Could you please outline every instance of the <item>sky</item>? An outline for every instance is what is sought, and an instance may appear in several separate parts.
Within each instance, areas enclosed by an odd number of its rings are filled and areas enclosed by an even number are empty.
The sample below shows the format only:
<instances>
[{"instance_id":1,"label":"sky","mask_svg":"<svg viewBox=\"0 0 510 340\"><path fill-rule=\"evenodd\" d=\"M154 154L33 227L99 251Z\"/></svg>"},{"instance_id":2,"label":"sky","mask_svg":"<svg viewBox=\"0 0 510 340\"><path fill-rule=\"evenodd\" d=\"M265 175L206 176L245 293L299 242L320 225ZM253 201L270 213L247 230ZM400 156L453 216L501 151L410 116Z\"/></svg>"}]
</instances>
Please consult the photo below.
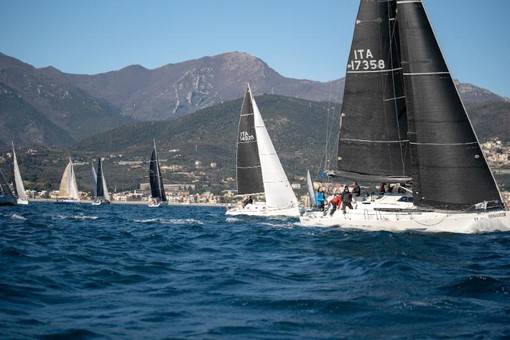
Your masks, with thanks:
<instances>
[{"instance_id":1,"label":"sky","mask_svg":"<svg viewBox=\"0 0 510 340\"><path fill-rule=\"evenodd\" d=\"M37 67L53 66L63 72L78 74L96 74L116 70L135 64L151 69L198 58L236 51L248 53L262 60L281 75L291 78L327 81L344 77L359 1L354 0L71 0L0 0L0 52ZM427 12L453 77L465 83L470 83L510 98L510 0L423 0Z\"/></svg>"}]
</instances>

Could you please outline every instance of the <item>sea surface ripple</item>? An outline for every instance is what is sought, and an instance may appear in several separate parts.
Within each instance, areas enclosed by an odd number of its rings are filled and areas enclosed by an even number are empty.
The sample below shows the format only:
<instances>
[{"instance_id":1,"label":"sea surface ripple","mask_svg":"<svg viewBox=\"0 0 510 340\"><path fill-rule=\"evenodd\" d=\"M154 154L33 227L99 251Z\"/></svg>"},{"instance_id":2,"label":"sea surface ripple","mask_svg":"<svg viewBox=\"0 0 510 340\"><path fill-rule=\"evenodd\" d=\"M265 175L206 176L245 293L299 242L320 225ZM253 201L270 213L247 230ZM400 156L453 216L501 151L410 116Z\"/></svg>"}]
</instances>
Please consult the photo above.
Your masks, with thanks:
<instances>
[{"instance_id":1,"label":"sea surface ripple","mask_svg":"<svg viewBox=\"0 0 510 340\"><path fill-rule=\"evenodd\" d=\"M0 207L0 337L7 339L39 338L106 339L128 338L273 339L309 338L314 339L349 338L510 338L510 232L473 235L369 232L299 226L299 220L238 217L226 217L224 207L171 206L154 209L141 205L94 206L87 204L65 206L51 203L32 203L28 206Z\"/></svg>"}]
</instances>

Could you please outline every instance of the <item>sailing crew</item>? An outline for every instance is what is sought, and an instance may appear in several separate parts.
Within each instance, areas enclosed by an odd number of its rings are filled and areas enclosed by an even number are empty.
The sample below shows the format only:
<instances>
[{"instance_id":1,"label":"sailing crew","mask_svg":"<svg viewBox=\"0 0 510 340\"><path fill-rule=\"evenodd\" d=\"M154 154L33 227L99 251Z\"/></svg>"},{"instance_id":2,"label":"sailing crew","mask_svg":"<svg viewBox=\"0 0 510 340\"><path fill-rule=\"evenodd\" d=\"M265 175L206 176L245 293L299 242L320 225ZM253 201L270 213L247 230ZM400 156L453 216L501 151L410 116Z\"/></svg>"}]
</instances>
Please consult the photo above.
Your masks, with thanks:
<instances>
[{"instance_id":1,"label":"sailing crew","mask_svg":"<svg viewBox=\"0 0 510 340\"><path fill-rule=\"evenodd\" d=\"M335 193L335 195L329 202L329 203L332 207L330 214L330 216L333 216L334 212L336 211L339 206L340 208L341 200L339 193Z\"/></svg>"},{"instance_id":2,"label":"sailing crew","mask_svg":"<svg viewBox=\"0 0 510 340\"><path fill-rule=\"evenodd\" d=\"M361 191L360 187L357 182L353 182L353 183L352 187L353 185L352 194L355 196L359 196L361 195Z\"/></svg>"},{"instance_id":3,"label":"sailing crew","mask_svg":"<svg viewBox=\"0 0 510 340\"><path fill-rule=\"evenodd\" d=\"M345 185L344 189L341 195L342 207L342 211L345 215L346 211L346 207L348 207L351 209L353 209L352 203L352 194L351 194L347 185Z\"/></svg>"},{"instance_id":4,"label":"sailing crew","mask_svg":"<svg viewBox=\"0 0 510 340\"><path fill-rule=\"evenodd\" d=\"M317 192L316 195L316 205L319 211L324 211L324 206L326 198L325 194L324 189L323 187L319 187Z\"/></svg>"},{"instance_id":5,"label":"sailing crew","mask_svg":"<svg viewBox=\"0 0 510 340\"><path fill-rule=\"evenodd\" d=\"M243 202L243 203L242 207L245 208L245 206L249 204L253 204L253 201L252 196L248 196Z\"/></svg>"}]
</instances>

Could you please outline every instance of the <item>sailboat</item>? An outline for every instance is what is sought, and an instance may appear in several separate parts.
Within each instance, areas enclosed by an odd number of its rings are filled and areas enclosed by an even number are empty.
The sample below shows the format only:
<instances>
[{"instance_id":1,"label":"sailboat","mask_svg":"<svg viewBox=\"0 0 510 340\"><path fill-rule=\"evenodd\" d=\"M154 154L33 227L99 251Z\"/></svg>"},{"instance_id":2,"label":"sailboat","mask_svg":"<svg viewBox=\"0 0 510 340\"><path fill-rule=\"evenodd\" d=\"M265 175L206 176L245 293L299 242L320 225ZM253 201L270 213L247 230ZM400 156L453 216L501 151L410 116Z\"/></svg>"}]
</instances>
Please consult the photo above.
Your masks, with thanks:
<instances>
[{"instance_id":1,"label":"sailboat","mask_svg":"<svg viewBox=\"0 0 510 340\"><path fill-rule=\"evenodd\" d=\"M278 216L299 217L299 211L298 202L278 157L266 128L259 110L248 84L242 105L238 131L237 150L237 195L245 196L250 199L255 196L264 194L266 201L257 201L245 204L227 209L226 215Z\"/></svg>"},{"instance_id":2,"label":"sailboat","mask_svg":"<svg viewBox=\"0 0 510 340\"><path fill-rule=\"evenodd\" d=\"M338 209L332 216L312 212L303 215L300 220L302 225L331 226L369 230L471 233L510 230L510 215L481 149L477 138L438 44L421 1L386 1L361 0L347 68L342 109L336 175L350 180L381 183L406 184L403 190L372 196L355 204L357 208L344 213Z\"/></svg>"},{"instance_id":3,"label":"sailboat","mask_svg":"<svg viewBox=\"0 0 510 340\"><path fill-rule=\"evenodd\" d=\"M93 171L93 178L95 178L95 187L94 191L95 195L92 204L95 205L101 205L110 204L110 196L108 191L104 174L102 164L101 158L98 158L97 174Z\"/></svg>"},{"instance_id":4,"label":"sailboat","mask_svg":"<svg viewBox=\"0 0 510 340\"><path fill-rule=\"evenodd\" d=\"M13 194L6 180L2 171L0 169L0 206L8 206L6 205L12 206L17 205L17 201L15 196Z\"/></svg>"},{"instance_id":5,"label":"sailboat","mask_svg":"<svg viewBox=\"0 0 510 340\"><path fill-rule=\"evenodd\" d=\"M13 157L13 161L14 183L14 187L17 199L17 203L23 205L29 204L28 203L28 198L26 194L18 164L14 146L13 142L12 143Z\"/></svg>"},{"instance_id":6,"label":"sailboat","mask_svg":"<svg viewBox=\"0 0 510 340\"><path fill-rule=\"evenodd\" d=\"M71 157L69 157L69 161L66 167L61 180L59 191L59 195L57 199L57 203L80 203L80 199L74 170L74 166Z\"/></svg>"},{"instance_id":7,"label":"sailboat","mask_svg":"<svg viewBox=\"0 0 510 340\"><path fill-rule=\"evenodd\" d=\"M167 205L168 203L165 192L159 161L157 153L155 141L153 141L153 149L151 154L151 158L149 166L149 178L151 193L151 198L148 205L150 207L158 207L162 205Z\"/></svg>"}]
</instances>

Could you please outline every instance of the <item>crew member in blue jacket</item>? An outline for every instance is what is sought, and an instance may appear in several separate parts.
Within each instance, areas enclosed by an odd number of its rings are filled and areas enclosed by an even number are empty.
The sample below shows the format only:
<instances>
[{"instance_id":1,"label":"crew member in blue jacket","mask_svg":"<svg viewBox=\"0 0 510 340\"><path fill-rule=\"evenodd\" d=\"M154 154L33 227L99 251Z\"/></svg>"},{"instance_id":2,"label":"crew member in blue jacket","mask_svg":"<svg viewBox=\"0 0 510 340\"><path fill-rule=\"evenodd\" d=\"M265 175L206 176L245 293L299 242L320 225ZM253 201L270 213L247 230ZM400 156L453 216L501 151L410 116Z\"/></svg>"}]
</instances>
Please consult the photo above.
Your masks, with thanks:
<instances>
[{"instance_id":1,"label":"crew member in blue jacket","mask_svg":"<svg viewBox=\"0 0 510 340\"><path fill-rule=\"evenodd\" d=\"M322 187L319 187L317 192L316 195L316 203L317 207L320 211L324 211L324 206L326 198L325 195L324 191Z\"/></svg>"}]
</instances>

